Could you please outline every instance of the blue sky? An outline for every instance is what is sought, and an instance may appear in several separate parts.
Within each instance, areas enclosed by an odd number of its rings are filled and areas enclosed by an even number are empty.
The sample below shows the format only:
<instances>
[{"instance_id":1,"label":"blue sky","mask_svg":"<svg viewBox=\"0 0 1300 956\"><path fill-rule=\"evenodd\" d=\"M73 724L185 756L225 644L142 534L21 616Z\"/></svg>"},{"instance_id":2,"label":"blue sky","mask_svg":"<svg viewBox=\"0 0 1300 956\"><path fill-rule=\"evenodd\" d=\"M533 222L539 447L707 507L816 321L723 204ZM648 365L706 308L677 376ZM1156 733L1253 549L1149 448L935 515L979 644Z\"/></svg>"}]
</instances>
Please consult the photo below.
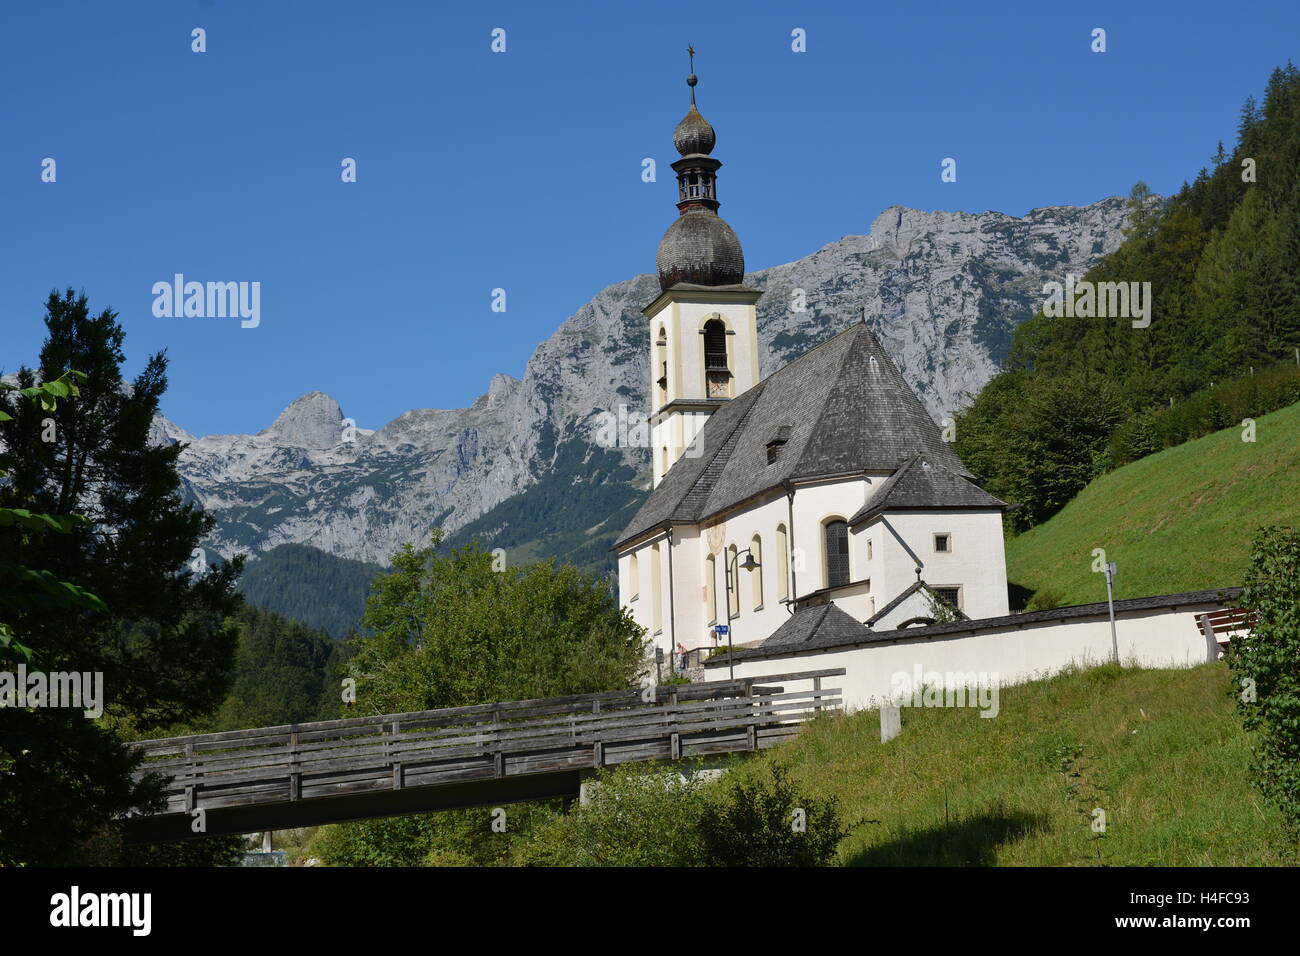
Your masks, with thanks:
<instances>
[{"instance_id":1,"label":"blue sky","mask_svg":"<svg viewBox=\"0 0 1300 956\"><path fill-rule=\"evenodd\" d=\"M686 44L696 46L699 108L717 129L722 213L739 233L751 271L802 257L845 235L862 234L888 205L1019 214L1038 206L1088 203L1146 181L1157 193L1173 192L1233 136L1243 98L1260 94L1272 68L1296 57L1300 4L1116 3L563 3L476 4L101 0L3 5L0 26L0 370L33 361L44 335L41 305L52 287L85 289L93 309L115 308L127 332L128 372L163 347L172 361L164 412L194 434L259 431L299 394L325 390L363 427L378 427L410 408L465 406L501 371L519 376L533 348L602 287L653 269L656 244L675 215L671 131L688 106ZM178 273L191 280L261 282L261 325L244 330L237 319L155 318L151 288ZM958 182L940 182L942 158L957 159ZM342 158L356 158L358 182L340 182ZM1092 28L1107 30L1107 53L1090 52ZM658 161L658 182L641 182L642 158ZM191 52L192 28L207 30L207 53ZM57 182L40 182L43 158L57 160ZM506 53L491 52L491 30L506 29ZM507 312L491 312L491 292L506 289ZM791 51L793 29L806 30L807 53Z\"/></svg>"}]
</instances>

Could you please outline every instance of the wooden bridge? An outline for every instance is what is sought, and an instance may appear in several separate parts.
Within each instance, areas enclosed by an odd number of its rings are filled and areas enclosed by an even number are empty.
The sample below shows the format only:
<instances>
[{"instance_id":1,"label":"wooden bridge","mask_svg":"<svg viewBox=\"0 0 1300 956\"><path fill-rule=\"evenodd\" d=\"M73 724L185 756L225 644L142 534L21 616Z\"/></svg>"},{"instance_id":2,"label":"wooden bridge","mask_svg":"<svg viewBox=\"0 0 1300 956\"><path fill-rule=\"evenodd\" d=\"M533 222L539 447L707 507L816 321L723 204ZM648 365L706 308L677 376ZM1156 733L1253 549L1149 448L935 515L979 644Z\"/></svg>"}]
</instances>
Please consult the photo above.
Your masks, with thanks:
<instances>
[{"instance_id":1,"label":"wooden bridge","mask_svg":"<svg viewBox=\"0 0 1300 956\"><path fill-rule=\"evenodd\" d=\"M166 807L159 813L126 819L127 842L146 843L282 829L365 818L535 800L578 797L581 780L594 769L632 761L687 758L761 750L791 738L817 713L841 708L841 690L822 688L823 679L844 675L842 668L770 676L337 720L134 742L145 758L136 778L155 772L165 777ZM807 684L803 689L786 691L787 683Z\"/></svg>"}]
</instances>

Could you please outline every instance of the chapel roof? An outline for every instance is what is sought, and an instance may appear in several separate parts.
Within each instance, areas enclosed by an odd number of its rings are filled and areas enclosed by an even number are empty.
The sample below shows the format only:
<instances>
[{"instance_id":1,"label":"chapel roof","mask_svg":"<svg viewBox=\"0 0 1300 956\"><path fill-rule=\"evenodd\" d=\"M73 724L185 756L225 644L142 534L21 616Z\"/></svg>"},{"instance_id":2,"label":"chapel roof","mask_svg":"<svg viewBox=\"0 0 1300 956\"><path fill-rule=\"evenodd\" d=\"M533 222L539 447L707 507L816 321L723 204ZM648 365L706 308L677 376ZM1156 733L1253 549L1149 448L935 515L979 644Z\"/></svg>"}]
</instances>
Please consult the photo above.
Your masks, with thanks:
<instances>
[{"instance_id":1,"label":"chapel roof","mask_svg":"<svg viewBox=\"0 0 1300 956\"><path fill-rule=\"evenodd\" d=\"M971 481L924 455L918 455L907 460L890 478L880 484L861 509L849 519L849 525L855 526L887 511L910 509L1006 509L1007 504L979 487Z\"/></svg>"},{"instance_id":2,"label":"chapel roof","mask_svg":"<svg viewBox=\"0 0 1300 956\"><path fill-rule=\"evenodd\" d=\"M615 548L665 523L700 523L793 480L893 472L918 456L964 480L972 477L864 321L818 345L719 408L709 418L690 449L670 469L616 541ZM776 436L784 438L770 462L768 446Z\"/></svg>"}]
</instances>

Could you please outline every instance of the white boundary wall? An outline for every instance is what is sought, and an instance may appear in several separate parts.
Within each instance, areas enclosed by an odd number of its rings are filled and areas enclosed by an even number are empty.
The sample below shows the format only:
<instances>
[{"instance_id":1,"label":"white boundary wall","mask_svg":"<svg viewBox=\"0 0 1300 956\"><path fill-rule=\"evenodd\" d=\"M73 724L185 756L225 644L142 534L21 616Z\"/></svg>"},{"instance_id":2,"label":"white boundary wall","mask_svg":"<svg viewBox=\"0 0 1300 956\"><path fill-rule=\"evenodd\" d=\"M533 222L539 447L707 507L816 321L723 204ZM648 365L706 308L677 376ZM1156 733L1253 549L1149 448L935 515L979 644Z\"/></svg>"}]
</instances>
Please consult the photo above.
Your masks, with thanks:
<instances>
[{"instance_id":1,"label":"white boundary wall","mask_svg":"<svg viewBox=\"0 0 1300 956\"><path fill-rule=\"evenodd\" d=\"M1112 660L1112 643L1109 619L1104 609L1100 614L1019 624L1014 623L979 629L917 638L903 638L856 646L814 650L735 662L736 679L824 668L846 668L844 677L823 679L824 685L842 687L845 710L876 708L890 693L894 673L913 674L918 665L923 672L996 672L1001 687L1051 675L1071 665L1092 666ZM1212 658L1197 615L1223 609L1222 601L1115 612L1120 662L1148 667L1175 668L1195 666ZM728 669L725 664L706 668L708 680L728 679Z\"/></svg>"}]
</instances>

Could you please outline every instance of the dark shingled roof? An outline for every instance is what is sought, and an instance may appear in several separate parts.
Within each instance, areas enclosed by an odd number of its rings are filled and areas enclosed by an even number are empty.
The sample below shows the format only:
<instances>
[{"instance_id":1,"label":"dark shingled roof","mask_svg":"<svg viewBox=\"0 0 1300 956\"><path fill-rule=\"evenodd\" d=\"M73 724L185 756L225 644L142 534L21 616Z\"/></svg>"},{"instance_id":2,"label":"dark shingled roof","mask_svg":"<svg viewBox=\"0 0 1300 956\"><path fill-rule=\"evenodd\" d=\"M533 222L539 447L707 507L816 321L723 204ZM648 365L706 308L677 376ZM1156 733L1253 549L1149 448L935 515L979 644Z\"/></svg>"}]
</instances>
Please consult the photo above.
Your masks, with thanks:
<instances>
[{"instance_id":1,"label":"dark shingled roof","mask_svg":"<svg viewBox=\"0 0 1300 956\"><path fill-rule=\"evenodd\" d=\"M716 134L713 128L698 110L696 104L692 102L687 113L674 130L673 139L675 147L682 156L697 154L709 155L716 144Z\"/></svg>"},{"instance_id":2,"label":"dark shingled roof","mask_svg":"<svg viewBox=\"0 0 1300 956\"><path fill-rule=\"evenodd\" d=\"M831 602L823 605L806 608L796 612L762 643L763 647L803 644L814 641L821 643L849 643L865 639L870 633L863 625Z\"/></svg>"},{"instance_id":3,"label":"dark shingled roof","mask_svg":"<svg viewBox=\"0 0 1300 956\"><path fill-rule=\"evenodd\" d=\"M728 224L710 209L697 207L685 210L667 229L657 250L656 264L662 290L667 290L679 283L691 283L711 287L741 284L744 277L744 256L738 237Z\"/></svg>"},{"instance_id":4,"label":"dark shingled roof","mask_svg":"<svg viewBox=\"0 0 1300 956\"><path fill-rule=\"evenodd\" d=\"M849 521L849 525L856 525L889 510L912 509L1006 509L1006 503L986 492L970 481L923 456L917 456L907 461L894 475L881 484L860 510Z\"/></svg>"},{"instance_id":5,"label":"dark shingled roof","mask_svg":"<svg viewBox=\"0 0 1300 956\"><path fill-rule=\"evenodd\" d=\"M699 456L679 458L616 541L615 548L667 522L698 523L758 495L781 487L787 480L894 471L918 455L964 479L971 476L866 324L860 323L808 351L713 413L696 440ZM773 462L768 462L767 445L783 426L787 440Z\"/></svg>"},{"instance_id":6,"label":"dark shingled roof","mask_svg":"<svg viewBox=\"0 0 1300 956\"><path fill-rule=\"evenodd\" d=\"M772 644L770 638L757 647L744 648L707 658L705 668L725 667L730 663L786 656L808 652L888 643L904 640L959 637L984 631L1077 618L1105 616L1108 612L1108 604L1100 602L987 618L884 631L872 631L862 626L855 636L847 630L814 637L799 643ZM1227 604L1238 600L1242 590L1239 586L1120 600L1114 602L1115 612L1182 607L1203 604Z\"/></svg>"},{"instance_id":7,"label":"dark shingled roof","mask_svg":"<svg viewBox=\"0 0 1300 956\"><path fill-rule=\"evenodd\" d=\"M926 582L918 579L895 598L878 611L865 622L865 627L869 630L873 627L874 623L887 615L918 590L925 589L935 600L943 601L942 597ZM953 607L959 620L969 620L968 616L958 608Z\"/></svg>"}]
</instances>

